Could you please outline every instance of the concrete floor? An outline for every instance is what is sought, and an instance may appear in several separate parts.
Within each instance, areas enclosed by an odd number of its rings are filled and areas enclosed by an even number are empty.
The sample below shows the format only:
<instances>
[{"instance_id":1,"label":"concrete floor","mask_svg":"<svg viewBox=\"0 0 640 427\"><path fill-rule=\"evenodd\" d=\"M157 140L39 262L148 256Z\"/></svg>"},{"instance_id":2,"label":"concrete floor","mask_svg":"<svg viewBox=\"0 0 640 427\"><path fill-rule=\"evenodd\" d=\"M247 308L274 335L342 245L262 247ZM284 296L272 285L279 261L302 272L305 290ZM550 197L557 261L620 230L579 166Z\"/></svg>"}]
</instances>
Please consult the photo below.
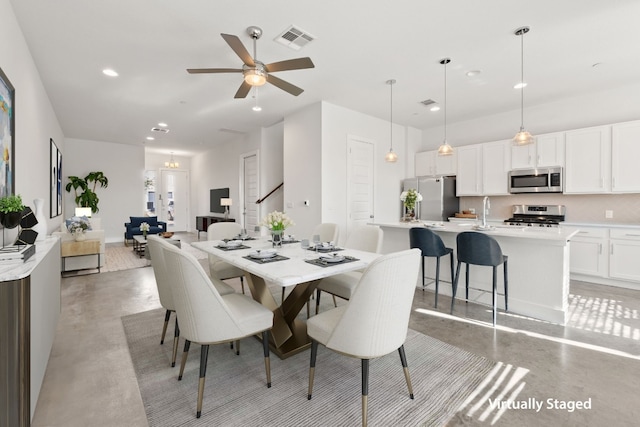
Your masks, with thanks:
<instances>
[{"instance_id":1,"label":"concrete floor","mask_svg":"<svg viewBox=\"0 0 640 427\"><path fill-rule=\"evenodd\" d=\"M498 314L498 328L492 329L490 309L473 304L456 303L455 316L449 316L450 298L440 296L438 310L433 309L434 293L429 291L416 290L410 327L423 333L484 357L526 369L520 384L525 384L515 401L529 401L531 397L544 404L542 409L508 409L492 425L505 426L635 426L640 416L640 383L640 295L637 291L580 283L571 283L572 303L571 320L566 327L503 313ZM137 269L62 279L62 312L32 426L147 426L147 421L128 350L120 317L160 307L152 268ZM497 412L493 411L485 420L478 411L469 418L468 407L451 421L450 425L490 425ZM591 409L574 410L547 408L547 398L567 402L591 400ZM194 233L182 236L183 241L196 240ZM240 281L230 282L239 290Z\"/></svg>"}]
</instances>

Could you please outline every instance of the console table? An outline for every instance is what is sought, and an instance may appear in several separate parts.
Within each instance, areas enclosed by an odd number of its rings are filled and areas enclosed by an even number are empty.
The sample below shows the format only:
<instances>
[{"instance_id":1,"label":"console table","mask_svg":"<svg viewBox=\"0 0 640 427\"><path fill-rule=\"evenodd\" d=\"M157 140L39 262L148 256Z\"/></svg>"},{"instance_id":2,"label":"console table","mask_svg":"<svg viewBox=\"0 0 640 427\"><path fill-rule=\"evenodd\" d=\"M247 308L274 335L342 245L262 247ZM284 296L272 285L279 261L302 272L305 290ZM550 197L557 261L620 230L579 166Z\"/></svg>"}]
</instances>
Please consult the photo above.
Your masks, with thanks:
<instances>
[{"instance_id":1,"label":"console table","mask_svg":"<svg viewBox=\"0 0 640 427\"><path fill-rule=\"evenodd\" d=\"M218 217L212 216L196 216L196 226L198 233L198 241L199 239L199 235L201 231L206 232L208 228L212 223L221 222L235 222L235 219L231 218Z\"/></svg>"},{"instance_id":2,"label":"console table","mask_svg":"<svg viewBox=\"0 0 640 427\"><path fill-rule=\"evenodd\" d=\"M66 272L65 263L67 258L72 257L90 255L97 255L97 264L96 268L100 274L100 240L91 240L77 241L65 241L61 243L62 271L61 273L64 277L65 270ZM85 269L93 269L91 266Z\"/></svg>"}]
</instances>

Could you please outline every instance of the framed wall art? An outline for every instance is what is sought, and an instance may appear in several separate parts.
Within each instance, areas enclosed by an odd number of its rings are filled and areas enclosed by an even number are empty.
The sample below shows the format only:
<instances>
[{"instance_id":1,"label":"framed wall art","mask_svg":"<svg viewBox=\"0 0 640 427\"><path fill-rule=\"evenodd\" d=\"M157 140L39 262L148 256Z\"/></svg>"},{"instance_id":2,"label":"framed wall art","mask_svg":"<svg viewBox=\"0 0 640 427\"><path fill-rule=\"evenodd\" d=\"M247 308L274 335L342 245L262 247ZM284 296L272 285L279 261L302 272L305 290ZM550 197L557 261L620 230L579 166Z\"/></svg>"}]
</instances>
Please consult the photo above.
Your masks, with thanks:
<instances>
[{"instance_id":1,"label":"framed wall art","mask_svg":"<svg viewBox=\"0 0 640 427\"><path fill-rule=\"evenodd\" d=\"M62 214L62 157L61 153L53 139L50 139L50 217L52 218Z\"/></svg>"},{"instance_id":2,"label":"framed wall art","mask_svg":"<svg viewBox=\"0 0 640 427\"><path fill-rule=\"evenodd\" d=\"M0 67L0 170L0 197L3 197L14 194L15 188L15 161L14 157L15 149L15 90L7 77Z\"/></svg>"}]
</instances>

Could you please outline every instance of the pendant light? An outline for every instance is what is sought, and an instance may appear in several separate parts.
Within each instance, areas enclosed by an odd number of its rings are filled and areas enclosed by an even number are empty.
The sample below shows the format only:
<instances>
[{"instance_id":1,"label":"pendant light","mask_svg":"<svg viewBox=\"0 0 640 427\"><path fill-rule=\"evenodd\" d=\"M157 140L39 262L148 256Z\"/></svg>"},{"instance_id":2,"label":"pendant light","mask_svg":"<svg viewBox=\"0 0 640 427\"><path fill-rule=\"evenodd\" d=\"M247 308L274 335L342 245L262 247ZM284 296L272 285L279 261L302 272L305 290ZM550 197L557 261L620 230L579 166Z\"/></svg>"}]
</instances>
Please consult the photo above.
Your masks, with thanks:
<instances>
[{"instance_id":1,"label":"pendant light","mask_svg":"<svg viewBox=\"0 0 640 427\"><path fill-rule=\"evenodd\" d=\"M444 101L443 105L444 111L444 138L443 142L438 149L438 156L448 156L453 154L453 148L449 144L447 140L447 72L446 74L447 65L451 62L451 58L445 58L440 61L440 64L444 65Z\"/></svg>"},{"instance_id":2,"label":"pendant light","mask_svg":"<svg viewBox=\"0 0 640 427\"><path fill-rule=\"evenodd\" d=\"M172 169L179 168L179 163L175 161L173 156L173 152L171 152L171 157L170 161L166 161L165 163L165 167L172 168Z\"/></svg>"},{"instance_id":3,"label":"pendant light","mask_svg":"<svg viewBox=\"0 0 640 427\"><path fill-rule=\"evenodd\" d=\"M523 36L530 31L530 28L525 26L518 29L513 33L521 38L521 80L519 84L521 92L521 123L520 130L513 139L513 144L518 146L532 144L534 141L533 135L524 129L524 88L526 85L524 82L524 53Z\"/></svg>"},{"instance_id":4,"label":"pendant light","mask_svg":"<svg viewBox=\"0 0 640 427\"><path fill-rule=\"evenodd\" d=\"M392 163L397 162L398 155L393 151L393 86L396 82L395 78L386 81L387 84L390 85L390 148L389 152L385 155L385 161Z\"/></svg>"}]
</instances>

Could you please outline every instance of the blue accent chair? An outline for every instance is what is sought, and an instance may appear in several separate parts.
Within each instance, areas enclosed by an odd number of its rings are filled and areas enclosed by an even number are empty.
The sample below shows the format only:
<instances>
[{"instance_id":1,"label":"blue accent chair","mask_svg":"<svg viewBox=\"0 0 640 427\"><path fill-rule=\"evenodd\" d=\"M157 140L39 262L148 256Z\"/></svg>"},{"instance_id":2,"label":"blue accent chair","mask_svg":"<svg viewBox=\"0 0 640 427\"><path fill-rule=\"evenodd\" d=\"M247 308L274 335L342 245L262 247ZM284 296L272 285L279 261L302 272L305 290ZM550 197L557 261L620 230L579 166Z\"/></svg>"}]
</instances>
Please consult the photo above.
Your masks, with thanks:
<instances>
[{"instance_id":1,"label":"blue accent chair","mask_svg":"<svg viewBox=\"0 0 640 427\"><path fill-rule=\"evenodd\" d=\"M147 234L157 234L167 231L167 226L166 222L162 221L158 221L157 217L134 217L130 217L130 222L124 224L125 228L124 239L125 245L127 245L128 241L133 239L133 235L142 235L143 233L140 229L140 225L144 222L149 223L150 228Z\"/></svg>"}]
</instances>

